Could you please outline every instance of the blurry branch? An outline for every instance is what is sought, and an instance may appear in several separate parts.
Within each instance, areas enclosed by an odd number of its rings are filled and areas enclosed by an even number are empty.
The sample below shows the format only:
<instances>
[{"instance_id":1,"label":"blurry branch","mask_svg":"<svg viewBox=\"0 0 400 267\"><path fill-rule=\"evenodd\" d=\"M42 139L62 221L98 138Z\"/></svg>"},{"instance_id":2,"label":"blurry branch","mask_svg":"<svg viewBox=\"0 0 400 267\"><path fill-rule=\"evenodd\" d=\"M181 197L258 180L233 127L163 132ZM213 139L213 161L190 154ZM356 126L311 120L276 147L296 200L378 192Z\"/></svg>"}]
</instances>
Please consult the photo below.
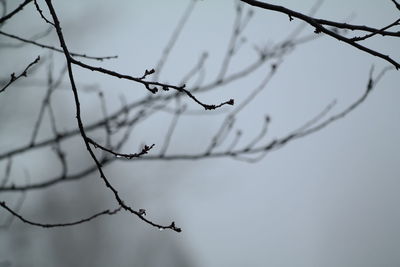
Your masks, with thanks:
<instances>
[{"instance_id":1,"label":"blurry branch","mask_svg":"<svg viewBox=\"0 0 400 267\"><path fill-rule=\"evenodd\" d=\"M48 72L47 91L45 96L44 97L40 108L38 117L33 128L33 129L31 137L30 146L34 146L35 142L39 129L40 125L41 125L46 108L48 108L50 117L51 119L51 125L53 129L53 132L56 138L57 139L58 133L55 127L56 122L55 121L54 115L52 111L50 100L53 92L60 84L63 78L67 68L63 68L56 82L53 82L53 78L52 74L53 68L52 62L50 61ZM59 140L54 141L59 142Z\"/></svg>"},{"instance_id":2,"label":"blurry branch","mask_svg":"<svg viewBox=\"0 0 400 267\"><path fill-rule=\"evenodd\" d=\"M219 72L216 78L217 82L222 81L222 80L227 72L231 60L238 51L241 44L245 41L244 37L239 40L239 37L245 29L253 14L253 10L249 9L245 17L243 19L243 3L237 1L236 6L236 15L232 33L231 36L228 47Z\"/></svg>"},{"instance_id":3,"label":"blurry branch","mask_svg":"<svg viewBox=\"0 0 400 267\"><path fill-rule=\"evenodd\" d=\"M168 57L178 38L181 33L184 26L187 22L195 6L195 4L200 0L189 0L189 3L187 7L179 21L168 42L162 53L162 54L155 68L155 74L153 77L153 81L154 81L158 80L165 63L167 61Z\"/></svg>"},{"instance_id":4,"label":"blurry branch","mask_svg":"<svg viewBox=\"0 0 400 267\"><path fill-rule=\"evenodd\" d=\"M5 186L7 183L10 177L11 170L12 166L12 160L10 157L7 162L6 169L5 167L4 178L3 176L0 186L0 188L6 187Z\"/></svg>"},{"instance_id":5,"label":"blurry branch","mask_svg":"<svg viewBox=\"0 0 400 267\"><path fill-rule=\"evenodd\" d=\"M55 47L39 43L35 41L29 39L25 39L21 37L11 34L1 31L0 30L0 35L1 35L20 41L24 43L29 44L54 51L58 52L63 53L63 50ZM99 57L89 56L85 54L76 53L70 52L70 56L78 57L95 60L102 61L108 59L113 59L119 57L117 56L109 56Z\"/></svg>"},{"instance_id":6,"label":"blurry branch","mask_svg":"<svg viewBox=\"0 0 400 267\"><path fill-rule=\"evenodd\" d=\"M121 108L103 119L85 126L85 131L93 131L102 127L109 128L114 125L112 128L118 129L122 127L127 127L125 135L118 144L119 149L126 141L133 126L134 125L159 111L167 111L173 113L177 121L177 109L168 111L167 102L180 96L178 91L177 93L164 96L160 95L150 98L145 97L144 99L127 104L123 104ZM315 39L315 37L301 37L296 40L287 38L283 41L270 48L264 48L258 51L258 56L254 62L238 71L231 74L226 74L223 80L216 80L204 85L199 84L193 87L192 91L205 92L215 89L223 85L227 85L237 80L244 78L249 74L257 70L268 61L281 58L290 52L298 45L311 40ZM0 188L1 191L13 192L46 188L53 185L66 181L74 181L83 178L97 170L95 165L94 165L74 174L62 175L51 178L46 181L34 183L30 185L14 185L4 188ZM0 155L0 160L36 149L51 145L58 141L60 142L79 134L79 130L75 129L59 133L56 137L41 141L33 144L31 143L16 149L4 153ZM208 53L203 53L195 66L185 75L180 84L186 83L190 78L199 73L201 79L201 73ZM126 117L129 111L139 107L148 107L152 111L146 112L142 109L136 114L139 114L128 122ZM111 164L117 157L105 157L99 161L104 166ZM232 148L237 143L241 135L241 131L237 131L236 137L232 144ZM289 35L295 37L301 32L302 28L297 28ZM171 138L167 133L163 147L167 147ZM141 79L145 78L154 72L147 69ZM271 66L271 74L276 72L276 63ZM193 111L193 114L213 114L216 112L210 113L200 113L200 111ZM179 115L192 114L189 110L184 112L180 112ZM242 102L238 107L240 111L244 106ZM243 103L248 103L251 101L247 100ZM253 99L255 95L248 97ZM122 121L118 118L123 117ZM174 128L171 124L170 129ZM232 34L236 34L233 30Z\"/></svg>"},{"instance_id":7,"label":"blurry branch","mask_svg":"<svg viewBox=\"0 0 400 267\"><path fill-rule=\"evenodd\" d=\"M4 17L6 15L7 11L7 4L6 0L0 0L0 2L2 6L2 17ZM0 26L1 28L1 24Z\"/></svg>"},{"instance_id":8,"label":"blurry branch","mask_svg":"<svg viewBox=\"0 0 400 267\"><path fill-rule=\"evenodd\" d=\"M177 124L180 116L184 111L186 107L187 106L180 106L180 102L178 97L176 101L176 106L177 106L171 122L170 124L167 132L164 139L163 146L161 149L160 153L161 157L164 156L170 143L171 139Z\"/></svg>"},{"instance_id":9,"label":"blurry branch","mask_svg":"<svg viewBox=\"0 0 400 267\"><path fill-rule=\"evenodd\" d=\"M17 213L18 213L22 206L25 200L26 196L26 192L24 191L19 197L16 204L14 209L13 210ZM0 226L0 230L4 230L8 229L11 225L15 217L13 214L10 214L7 218L5 222L1 225ZM30 177L28 172L26 170L25 173L27 181L27 184L31 183L30 182Z\"/></svg>"},{"instance_id":10,"label":"blurry branch","mask_svg":"<svg viewBox=\"0 0 400 267\"><path fill-rule=\"evenodd\" d=\"M20 74L16 76L15 73L12 73L9 81L4 87L0 88L0 93L1 93L8 87L17 80L22 77L27 77L27 73L30 68L34 65L38 63L40 59L40 56L37 57L37 58L28 65L27 66Z\"/></svg>"},{"instance_id":11,"label":"blurry branch","mask_svg":"<svg viewBox=\"0 0 400 267\"><path fill-rule=\"evenodd\" d=\"M194 154L175 154L165 155L161 157L158 155L149 155L137 160L191 160L207 158L232 157L236 159L244 159L239 157L253 154L270 152L279 148L285 145L290 141L304 137L323 129L334 122L345 117L353 111L366 100L369 95L387 71L394 68L387 67L377 74L375 78L373 76L373 68L371 68L366 88L363 94L355 101L346 108L334 115L326 119L321 121L326 114L331 110L335 102L329 104L315 117L296 130L285 136L280 138L274 139L264 145L260 145L256 147L250 147L255 143L255 139L242 148L235 148L231 144L228 149L216 152L210 152ZM259 135L263 138L264 134ZM251 162L253 160L249 159L247 160Z\"/></svg>"},{"instance_id":12,"label":"blurry branch","mask_svg":"<svg viewBox=\"0 0 400 267\"><path fill-rule=\"evenodd\" d=\"M381 29L364 26L336 22L322 19L317 19L284 7L254 0L239 0L253 6L268 10L274 11L288 15L291 22L295 17L307 23L315 28L315 33L324 33L340 41L342 41L356 48L374 56L381 58L390 63L398 69L400 68L400 63L393 59L388 55L383 54L378 51L367 47L358 43L360 41L368 39L377 34L384 36L400 37L400 31L396 32L386 31L393 26L399 25L399 20L396 21ZM369 33L373 33L359 39L355 38L348 38L338 33L337 30L338 29L355 30ZM331 26L337 29L328 29L325 26Z\"/></svg>"},{"instance_id":13,"label":"blurry branch","mask_svg":"<svg viewBox=\"0 0 400 267\"><path fill-rule=\"evenodd\" d=\"M22 193L18 199L14 209L13 210L15 214L17 214L21 208L26 196L26 192L22 192ZM6 221L2 224L0 226L0 230L8 229L11 225L14 220L15 217L13 213L11 213L10 216L7 217ZM1 207L1 203L0 201L0 205Z\"/></svg>"},{"instance_id":14,"label":"blurry branch","mask_svg":"<svg viewBox=\"0 0 400 267\"><path fill-rule=\"evenodd\" d=\"M53 28L52 26L49 26L47 29L42 32L35 34L28 39L31 41L36 41L47 36L52 32ZM5 48L20 48L24 46L29 44L30 43L20 42L19 40L19 42L15 44L11 43L0 43L0 48L4 49Z\"/></svg>"},{"instance_id":15,"label":"blurry branch","mask_svg":"<svg viewBox=\"0 0 400 267\"><path fill-rule=\"evenodd\" d=\"M118 158L124 158L128 159L137 158L148 153L154 146L154 144L153 144L150 146L144 145L144 146L140 152L132 154L127 154L119 153L105 147L104 147L96 142L92 139L88 137L87 138L89 143L93 145L96 148L98 148L107 152L113 155Z\"/></svg>"},{"instance_id":16,"label":"blurry branch","mask_svg":"<svg viewBox=\"0 0 400 267\"><path fill-rule=\"evenodd\" d=\"M25 0L25 1L18 6L18 7L8 14L3 16L3 17L0 18L0 24L4 23L6 21L11 18L22 10L25 6L31 2L33 1L31 0ZM5 5L4 3L3 7Z\"/></svg>"}]
</instances>

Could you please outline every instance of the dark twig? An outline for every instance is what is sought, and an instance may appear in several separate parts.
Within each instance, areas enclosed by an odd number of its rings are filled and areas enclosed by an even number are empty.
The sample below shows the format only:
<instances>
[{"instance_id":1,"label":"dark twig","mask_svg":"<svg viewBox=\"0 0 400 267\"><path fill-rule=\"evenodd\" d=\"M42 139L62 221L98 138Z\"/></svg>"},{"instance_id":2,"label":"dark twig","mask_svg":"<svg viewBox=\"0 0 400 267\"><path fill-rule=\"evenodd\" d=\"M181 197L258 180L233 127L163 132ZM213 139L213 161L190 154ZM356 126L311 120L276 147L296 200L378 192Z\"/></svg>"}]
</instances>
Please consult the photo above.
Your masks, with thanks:
<instances>
[{"instance_id":1,"label":"dark twig","mask_svg":"<svg viewBox=\"0 0 400 267\"><path fill-rule=\"evenodd\" d=\"M247 144L246 148L249 149L253 148L257 143L261 141L263 137L267 134L268 128L269 125L271 120L269 116L267 114L263 123L263 124L262 128L259 134L255 137L254 137L252 141L251 141Z\"/></svg>"},{"instance_id":2,"label":"dark twig","mask_svg":"<svg viewBox=\"0 0 400 267\"><path fill-rule=\"evenodd\" d=\"M374 33L378 31L382 35L389 35L387 31L379 31L378 29L367 27L351 27L355 25L333 22L325 20L317 19L295 11L289 9L282 6L274 5L262 2L255 0L239 0L253 6L268 10L279 12L287 15L292 18L297 18L305 22L314 27L316 33L324 33L340 41L342 41L352 46L369 54L380 58L385 60L390 63L398 69L400 68L400 63L394 60L389 56L381 53L375 50L371 49L356 42L337 33L324 27L326 25L333 26L338 28L362 30L372 32ZM400 32L391 34L390 35L399 37L400 36Z\"/></svg>"},{"instance_id":3,"label":"dark twig","mask_svg":"<svg viewBox=\"0 0 400 267\"><path fill-rule=\"evenodd\" d=\"M206 60L208 56L208 53L204 52L205 53L202 53L196 65L191 69L188 72L182 79L180 83L182 86L182 84L186 84L190 79L198 73L200 72L200 71L203 67Z\"/></svg>"},{"instance_id":4,"label":"dark twig","mask_svg":"<svg viewBox=\"0 0 400 267\"><path fill-rule=\"evenodd\" d=\"M194 86L192 90L198 92L207 92L219 86L228 85L238 80L243 78L262 67L268 60L276 58L281 58L293 50L296 46L307 42L315 38L300 38L297 40L293 40L289 43L285 41L276 45L269 50L264 52L255 61L236 72L226 76L222 81L213 81L207 84L200 86ZM179 91L174 94L164 95L160 95L150 98L146 97L142 99L129 104L111 114L108 119L111 121L126 113L126 110L131 110L151 102L158 102L168 101L179 96ZM56 140L53 138L48 138L32 145L30 143L8 151L4 152L0 154L0 160L2 160L15 155L23 153L29 150L38 149L53 144ZM60 133L57 137L58 140L64 140L80 134L78 128ZM107 120L102 119L85 126L85 131L90 131L98 129L106 124Z\"/></svg>"},{"instance_id":5,"label":"dark twig","mask_svg":"<svg viewBox=\"0 0 400 267\"><path fill-rule=\"evenodd\" d=\"M53 186L62 182L70 182L78 180L88 176L88 175L93 173L97 170L97 166L94 164L74 174L67 175L63 173L51 178L46 181L39 182L33 183L26 185L16 185L12 184L9 186L0 187L0 192L18 192L31 190L35 190L44 189L48 187ZM103 167L115 159L107 158L100 159L100 163Z\"/></svg>"},{"instance_id":6,"label":"dark twig","mask_svg":"<svg viewBox=\"0 0 400 267\"><path fill-rule=\"evenodd\" d=\"M70 57L70 62L77 65L87 69L109 75L120 79L124 79L140 83L144 85L147 90L154 94L160 90L157 88L162 88L162 90L167 91L171 89L175 90L181 93L184 93L198 104L202 106L206 110L212 110L220 107L226 105L233 105L234 103L233 99L223 102L217 105L210 104L206 104L197 99L190 91L185 89L186 85L184 84L180 86L173 85L165 83L156 82L148 81L143 80L141 77L135 77L128 75L123 74L110 70L104 68L91 66L76 60Z\"/></svg>"},{"instance_id":7,"label":"dark twig","mask_svg":"<svg viewBox=\"0 0 400 267\"><path fill-rule=\"evenodd\" d=\"M231 130L233 126L234 120L236 115L246 107L266 86L272 78L276 72L278 67L281 62L275 63L266 76L258 86L238 105L236 107L229 115L227 115L216 134L213 137L211 143L205 153L208 154L225 140Z\"/></svg>"},{"instance_id":8,"label":"dark twig","mask_svg":"<svg viewBox=\"0 0 400 267\"><path fill-rule=\"evenodd\" d=\"M44 21L49 24L53 26L55 26L54 23L53 23L46 18L43 13L43 12L40 7L37 1L38 0L34 0L34 2L36 9Z\"/></svg>"},{"instance_id":9,"label":"dark twig","mask_svg":"<svg viewBox=\"0 0 400 267\"><path fill-rule=\"evenodd\" d=\"M0 18L0 24L4 23L4 22L12 17L16 14L20 12L25 6L31 2L33 1L31 0L25 0L25 1L18 6L18 7L8 14Z\"/></svg>"},{"instance_id":10,"label":"dark twig","mask_svg":"<svg viewBox=\"0 0 400 267\"><path fill-rule=\"evenodd\" d=\"M13 210L17 213L18 213L22 206L25 200L27 191L23 191L20 195L15 206ZM13 214L9 214L9 216L6 220L0 227L0 229L8 229L11 225L15 217ZM27 184L31 183L30 182L30 178L29 174L25 169L25 175L27 180Z\"/></svg>"},{"instance_id":11,"label":"dark twig","mask_svg":"<svg viewBox=\"0 0 400 267\"><path fill-rule=\"evenodd\" d=\"M204 158L236 157L243 155L248 155L260 153L264 151L272 151L280 148L289 142L309 135L323 129L334 122L345 117L357 108L361 104L365 101L373 89L388 70L393 68L384 68L374 79L372 76L372 69L364 94L346 108L336 114L326 119L318 124L311 127L311 122L317 122L321 117L325 115L326 111L330 109L332 104L331 104L313 119L307 122L303 126L283 137L273 140L266 144L250 149L246 147L233 150L228 150L217 152L213 152L206 154L202 153L194 154L170 154L160 158L158 155L149 155L138 159L141 160L196 160ZM305 129L305 125L310 128Z\"/></svg>"},{"instance_id":12,"label":"dark twig","mask_svg":"<svg viewBox=\"0 0 400 267\"><path fill-rule=\"evenodd\" d=\"M40 56L38 56L35 60L30 63L22 72L22 73L16 76L15 73L12 73L9 81L4 87L0 89L0 93L2 92L9 86L17 80L22 77L27 77L27 73L30 68L34 65L38 63L40 59Z\"/></svg>"},{"instance_id":13,"label":"dark twig","mask_svg":"<svg viewBox=\"0 0 400 267\"><path fill-rule=\"evenodd\" d=\"M362 41L372 37L376 35L385 30L397 25L399 25L400 19L397 19L397 20L390 24L380 29L377 29L376 32L373 32L369 34L367 34L361 37L354 37L350 39L353 41Z\"/></svg>"},{"instance_id":14,"label":"dark twig","mask_svg":"<svg viewBox=\"0 0 400 267\"><path fill-rule=\"evenodd\" d=\"M40 227L46 228L65 227L69 226L78 225L92 220L100 216L105 215L113 215L117 213L121 210L121 206L113 210L108 210L108 209L101 212L95 214L89 217L72 222L66 223L58 223L54 224L42 223L35 222L26 219L20 215L12 209L4 202L0 202L0 206L16 217L21 221L27 224Z\"/></svg>"}]
</instances>

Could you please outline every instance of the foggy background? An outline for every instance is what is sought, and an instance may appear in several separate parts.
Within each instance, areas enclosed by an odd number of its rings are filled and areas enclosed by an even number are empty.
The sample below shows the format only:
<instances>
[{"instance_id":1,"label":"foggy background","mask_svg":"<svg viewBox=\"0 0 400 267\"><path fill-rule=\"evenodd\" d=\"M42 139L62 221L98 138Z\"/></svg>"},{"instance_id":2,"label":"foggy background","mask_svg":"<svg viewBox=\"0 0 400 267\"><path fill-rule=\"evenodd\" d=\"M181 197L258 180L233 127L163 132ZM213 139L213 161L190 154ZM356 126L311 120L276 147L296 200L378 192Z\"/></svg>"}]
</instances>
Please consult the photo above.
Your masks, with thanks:
<instances>
[{"instance_id":1,"label":"foggy background","mask_svg":"<svg viewBox=\"0 0 400 267\"><path fill-rule=\"evenodd\" d=\"M175 221L184 232L158 231L127 213L101 217L88 223L68 228L50 229L37 228L15 220L9 229L0 231L0 266L241 266L400 266L400 212L399 199L400 173L399 76L398 72L390 71L382 80L364 103L345 118L312 135L289 143L281 149L271 152L260 162L251 164L227 158L192 161L118 161L105 168L106 173L125 201L135 208L145 208L150 219L165 224ZM288 55L267 87L238 117L235 127L243 131L243 141L250 140L259 133L266 113L271 117L268 139L280 137L299 127L317 114L335 98L337 102L332 114L345 108L363 94L372 64L377 74L387 63L328 37L323 37L299 46ZM133 75L141 75L145 70L154 67L189 0L157 1L71 1L53 1L70 50L95 55L119 55L118 59L89 63ZM197 60L203 51L208 51L209 57L206 66L206 81L215 76L229 41L235 13L235 2L228 0L206 0L198 2L167 62L160 77L161 81L176 83ZM45 223L71 221L114 206L113 196L95 173L79 181L61 183L47 189L28 192L20 213L28 219ZM37 86L21 86L29 83L30 76L0 95L0 151L6 151L28 141L45 90ZM391 22L400 15L391 1L342 1L324 0L315 17L379 27ZM278 43L299 25L297 20L290 22L287 16L255 8L255 13L245 33L247 41L233 61L231 71L249 63L256 55L252 46ZM203 151L225 117L216 115L183 117L179 122L167 153ZM78 87L93 86L103 90L110 112L120 107L119 95L124 94L130 102L147 94L143 86L74 68ZM19 184L26 183L26 170L31 182L44 180L58 171L57 159L47 149L15 157L11 180ZM123 148L123 152L135 152L140 144L161 143L172 116L160 113L140 125L133 133L129 145ZM260 82L269 64L243 80L214 93L199 94L199 98L208 103L219 103L234 97L237 104ZM0 71L2 79L18 71L39 54L48 56L47 51L29 46L19 49L0 49ZM31 4L2 27L4 31L27 37L47 27ZM68 89L57 91L55 100L60 129L76 126L72 93ZM101 117L99 99L88 93L80 93L84 123ZM77 170L92 162L91 158L77 137L66 149L73 152L68 160ZM399 48L394 39L377 37L365 43L399 60ZM308 12L316 1L270 1L300 12ZM56 74L63 66L64 55L53 53ZM1 193L0 199L12 204L20 194ZM53 32L40 42L57 45L57 35ZM315 30L307 25L302 35L311 34ZM18 4L8 0L9 11ZM44 70L33 77L46 78ZM2 209L0 216L2 221L8 217ZM12 42L0 36L0 43ZM0 165L1 175L5 167L4 160ZM43 9L48 11L43 1L39 1ZM190 108L200 110L199 106L191 104Z\"/></svg>"}]
</instances>

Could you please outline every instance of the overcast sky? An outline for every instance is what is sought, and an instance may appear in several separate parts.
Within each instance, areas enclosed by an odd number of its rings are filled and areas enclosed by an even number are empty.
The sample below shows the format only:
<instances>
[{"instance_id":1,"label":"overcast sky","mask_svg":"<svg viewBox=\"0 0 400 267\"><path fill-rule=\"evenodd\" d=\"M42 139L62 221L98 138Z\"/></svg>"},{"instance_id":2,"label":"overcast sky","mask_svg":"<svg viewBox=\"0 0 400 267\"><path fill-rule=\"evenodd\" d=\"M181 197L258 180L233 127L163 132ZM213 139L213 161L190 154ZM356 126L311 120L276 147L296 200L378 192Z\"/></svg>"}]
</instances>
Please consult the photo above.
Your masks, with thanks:
<instances>
[{"instance_id":1,"label":"overcast sky","mask_svg":"<svg viewBox=\"0 0 400 267\"><path fill-rule=\"evenodd\" d=\"M106 169L127 202L147 209L149 217L168 222L174 220L184 230L180 234L152 229L128 215L114 216L95 223L97 231L90 237L91 225L62 230L37 230L15 224L9 233L1 232L13 246L1 242L0 258L21 267L32 259L40 264L30 266L63 266L80 250L92 249L90 258L76 261L84 266L135 266L135 257L153 258L139 266L197 266L201 267L248 266L400 266L400 195L400 145L399 72L392 71L387 73L364 103L345 118L314 134L292 142L254 164L229 159L165 162L118 163ZM249 140L260 132L264 115L272 117L267 140L282 136L304 124L333 101L338 101L331 114L341 111L361 96L366 87L369 72L373 64L377 74L388 63L328 37L322 37L298 47L285 57L277 73L265 89L238 118L235 127L244 132L243 138ZM155 65L170 35L187 5L187 0L159 1L71 1L54 1L70 49L97 55L118 54L120 58L100 64L121 72L138 74ZM234 2L229 0L205 0L198 2L161 75L160 80L176 83L196 61L204 50L209 52L206 80L214 77L228 43L235 12ZM375 0L368 1L356 0L343 1L325 0L319 8L316 17L381 27L395 20L399 15L391 1ZM255 57L254 46L271 45L285 39L299 24L296 20L290 22L287 16L269 11L254 9L255 13L245 34L247 40L232 66L232 71L250 62ZM89 182L78 182L46 191L35 192L26 196L37 202L30 202L20 211L39 220L49 198L70 210L72 218L81 195L89 195L100 209L109 208L113 200L94 176ZM202 151L222 121L223 116L196 116L182 119L171 142L171 152ZM110 110L118 108L118 96L122 93L132 100L144 94L141 87L83 71L75 70L80 84L96 84L106 93ZM11 147L11 142L30 135L17 130L22 125L6 118L16 108L15 99L28 109L29 100L23 97L22 88L14 94L8 93L9 100L0 99L2 150ZM202 96L204 100L216 103L233 97L238 104L261 80L268 66L246 79L218 93ZM46 27L30 6L2 29L26 36ZM161 114L139 128L132 139L132 148L145 141L158 144L166 130L165 118ZM27 48L15 58L14 50L0 50L0 61L16 64L0 64L2 77L15 67L43 51ZM378 38L367 44L400 60L398 40ZM270 1L301 12L308 12L316 2L308 1ZM83 100L87 121L95 117L98 106L90 95L84 95ZM74 121L74 112L67 107L71 96L65 91L65 105L60 105L66 120ZM56 240L66 245L57 247L60 254L46 252ZM30 245L20 245L17 239L29 235ZM47 168L31 169L32 180ZM313 34L314 29L305 26L303 35ZM55 34L44 39L56 43ZM88 160L83 152L76 161ZM89 194L76 188L92 188ZM54 54L60 66L63 58ZM21 110L15 114L27 118ZM48 162L43 161L40 166L48 167ZM34 163L24 162L28 167Z\"/></svg>"}]
</instances>

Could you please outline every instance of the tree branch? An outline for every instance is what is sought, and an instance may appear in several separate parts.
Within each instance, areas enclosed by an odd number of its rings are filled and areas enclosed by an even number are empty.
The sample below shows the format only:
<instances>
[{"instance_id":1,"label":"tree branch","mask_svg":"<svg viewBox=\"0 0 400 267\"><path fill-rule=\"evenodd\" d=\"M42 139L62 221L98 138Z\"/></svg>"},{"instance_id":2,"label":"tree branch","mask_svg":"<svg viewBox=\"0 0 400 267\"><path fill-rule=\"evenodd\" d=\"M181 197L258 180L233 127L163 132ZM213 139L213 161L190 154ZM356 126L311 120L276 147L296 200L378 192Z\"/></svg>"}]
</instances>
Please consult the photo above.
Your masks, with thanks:
<instances>
[{"instance_id":1,"label":"tree branch","mask_svg":"<svg viewBox=\"0 0 400 267\"><path fill-rule=\"evenodd\" d=\"M20 4L17 8L8 14L0 18L0 24L4 23L7 20L11 18L16 14L20 12L25 6L31 2L33 1L31 0L25 0L24 2Z\"/></svg>"},{"instance_id":2,"label":"tree branch","mask_svg":"<svg viewBox=\"0 0 400 267\"><path fill-rule=\"evenodd\" d=\"M64 227L78 225L92 220L100 216L105 215L113 215L117 213L121 210L121 206L113 210L108 210L108 209L101 212L95 214L89 217L78 220L73 222L65 223L58 223L54 224L42 223L34 222L30 220L26 219L13 210L8 206L7 206L5 202L0 202L0 206L16 217L21 221L27 224L40 227L47 228Z\"/></svg>"},{"instance_id":3,"label":"tree branch","mask_svg":"<svg viewBox=\"0 0 400 267\"><path fill-rule=\"evenodd\" d=\"M0 89L0 93L2 93L6 89L13 83L17 80L22 77L27 77L27 73L30 68L34 65L38 63L40 59L40 56L37 57L37 58L28 65L27 66L18 76L15 76L15 73L12 73L9 81L4 87Z\"/></svg>"},{"instance_id":4,"label":"tree branch","mask_svg":"<svg viewBox=\"0 0 400 267\"><path fill-rule=\"evenodd\" d=\"M397 70L400 68L400 63L392 59L390 56L386 55L362 45L351 39L345 37L339 34L334 31L328 29L323 26L324 25L334 26L339 28L346 29L357 28L357 30L362 30L361 27L351 27L355 25L351 25L343 23L331 22L330 21L317 19L289 9L282 6L274 5L262 2L255 0L239 0L253 6L268 10L274 11L285 14L289 16L289 18L297 18L309 24L314 27L317 34L322 32L340 41L342 41L350 45L371 55L381 58L395 66ZM368 27L364 27L364 31L378 32L383 35L387 33L378 29ZM394 36L400 37L400 32L392 34Z\"/></svg>"}]
</instances>

